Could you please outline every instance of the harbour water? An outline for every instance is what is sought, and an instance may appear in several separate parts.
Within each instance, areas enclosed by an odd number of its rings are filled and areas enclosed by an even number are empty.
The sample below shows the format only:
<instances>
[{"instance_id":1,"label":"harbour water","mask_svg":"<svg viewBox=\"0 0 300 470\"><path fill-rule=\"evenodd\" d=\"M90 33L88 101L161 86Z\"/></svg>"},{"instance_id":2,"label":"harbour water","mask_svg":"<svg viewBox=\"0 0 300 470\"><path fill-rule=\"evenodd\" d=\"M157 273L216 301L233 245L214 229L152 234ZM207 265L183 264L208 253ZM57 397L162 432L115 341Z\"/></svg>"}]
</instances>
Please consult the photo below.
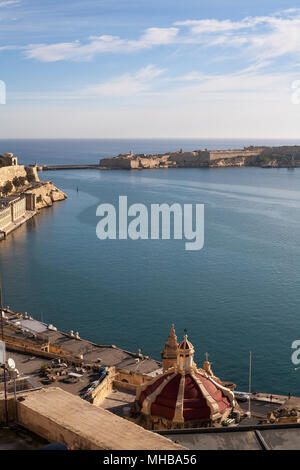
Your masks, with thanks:
<instances>
[{"instance_id":1,"label":"harbour water","mask_svg":"<svg viewBox=\"0 0 300 470\"><path fill-rule=\"evenodd\" d=\"M98 343L114 344L132 351L139 349L157 359L174 321L179 338L186 327L195 347L197 364L202 363L206 350L217 375L238 384L238 389L246 389L248 381L248 350L253 351L253 390L299 395L300 373L291 362L291 343L300 337L300 169L221 168L217 169L171 169L136 171L113 171L81 170L40 173L41 179L51 180L68 195L68 199L42 212L0 244L0 268L5 294L5 304L53 324L65 331L73 330ZM191 252L184 250L184 241L176 240L118 240L100 241L96 236L96 207L103 202L117 204L119 195L127 195L129 204L140 202L148 206L153 203L205 203L205 244L203 250ZM0 152L15 152L21 162L47 164L97 163L99 158L129 151L148 153L183 149L212 148L236 148L261 142L241 141L165 140L114 141L110 140L66 141L0 141ZM290 143L264 141L266 145Z\"/></svg>"}]
</instances>

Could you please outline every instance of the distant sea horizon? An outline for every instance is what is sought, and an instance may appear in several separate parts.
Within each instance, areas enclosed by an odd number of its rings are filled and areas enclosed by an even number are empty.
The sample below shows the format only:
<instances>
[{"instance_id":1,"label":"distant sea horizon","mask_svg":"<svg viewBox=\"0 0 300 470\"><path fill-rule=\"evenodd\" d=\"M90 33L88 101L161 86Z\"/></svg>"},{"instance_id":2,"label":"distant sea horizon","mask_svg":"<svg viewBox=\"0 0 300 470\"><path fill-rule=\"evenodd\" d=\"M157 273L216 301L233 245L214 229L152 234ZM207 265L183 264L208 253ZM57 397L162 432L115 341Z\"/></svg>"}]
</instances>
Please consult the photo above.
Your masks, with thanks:
<instances>
[{"instance_id":1,"label":"distant sea horizon","mask_svg":"<svg viewBox=\"0 0 300 470\"><path fill-rule=\"evenodd\" d=\"M277 145L300 145L300 139L269 139L237 138L239 139L225 138L208 139L202 138L152 138L154 139L146 138L118 138L114 139L108 138L65 138L53 139L39 138L33 139L29 138L25 139L2 139L0 141L0 153L15 153L19 158L19 163L27 165L37 162L39 164L72 164L89 163L93 164L98 163L101 158L118 155L120 153L129 153L131 149L136 153L161 153L183 149L187 151L202 149L215 150L236 149L251 145L257 146L264 145L268 146ZM75 148L73 144L76 144L76 152Z\"/></svg>"}]
</instances>

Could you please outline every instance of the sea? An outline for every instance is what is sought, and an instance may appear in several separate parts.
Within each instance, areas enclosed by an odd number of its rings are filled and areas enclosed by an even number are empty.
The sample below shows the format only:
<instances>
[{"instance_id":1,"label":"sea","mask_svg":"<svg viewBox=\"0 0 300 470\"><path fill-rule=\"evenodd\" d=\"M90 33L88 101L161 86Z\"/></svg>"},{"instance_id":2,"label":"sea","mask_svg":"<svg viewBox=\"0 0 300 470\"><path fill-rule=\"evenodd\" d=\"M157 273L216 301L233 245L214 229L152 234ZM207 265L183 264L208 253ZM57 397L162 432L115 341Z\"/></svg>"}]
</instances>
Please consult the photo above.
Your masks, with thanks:
<instances>
[{"instance_id":1,"label":"sea","mask_svg":"<svg viewBox=\"0 0 300 470\"><path fill-rule=\"evenodd\" d=\"M0 244L0 272L3 284L4 304L18 311L25 312L64 331L77 330L81 337L103 344L113 344L130 351L138 350L158 360L173 322L179 340L183 338L185 329L195 349L195 361L200 367L208 351L214 373L222 379L235 382L238 390L248 390L249 351L252 351L252 389L259 392L300 395L300 371L292 360L292 343L300 338L300 168L265 169L248 167L240 168L159 169L139 171L61 170L40 173L40 179L51 181L66 193L68 198L41 212ZM281 140L155 139L29 140L0 140L0 153L14 152L22 164L73 164L98 163L99 159L127 152L148 153L202 149L232 149L250 145L294 145L300 142ZM117 204L120 195L127 195L129 204L142 203L149 207L154 203L204 204L204 248L198 251L186 251L184 240L99 240L95 233L99 218L95 213L100 203Z\"/></svg>"}]
</instances>

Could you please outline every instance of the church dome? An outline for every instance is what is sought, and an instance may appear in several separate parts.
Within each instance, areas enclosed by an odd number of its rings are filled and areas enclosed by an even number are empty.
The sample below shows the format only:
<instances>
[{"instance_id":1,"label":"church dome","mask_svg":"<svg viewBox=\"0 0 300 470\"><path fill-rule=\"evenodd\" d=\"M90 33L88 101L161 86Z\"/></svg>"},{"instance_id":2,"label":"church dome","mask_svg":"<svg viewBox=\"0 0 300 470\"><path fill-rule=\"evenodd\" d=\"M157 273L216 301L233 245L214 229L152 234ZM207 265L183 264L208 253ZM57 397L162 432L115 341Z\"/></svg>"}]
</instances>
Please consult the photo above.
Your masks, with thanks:
<instances>
[{"instance_id":1,"label":"church dome","mask_svg":"<svg viewBox=\"0 0 300 470\"><path fill-rule=\"evenodd\" d=\"M159 417L174 423L197 422L208 422L220 420L227 409L231 409L233 398L232 392L210 377L203 371L197 370L184 374L174 371L170 371L158 377L150 383L144 386L138 398L138 402L142 413L153 417Z\"/></svg>"},{"instance_id":2,"label":"church dome","mask_svg":"<svg viewBox=\"0 0 300 470\"><path fill-rule=\"evenodd\" d=\"M186 336L184 339L184 340L179 343L178 348L181 349L194 351L194 348L191 342L187 340Z\"/></svg>"},{"instance_id":3,"label":"church dome","mask_svg":"<svg viewBox=\"0 0 300 470\"><path fill-rule=\"evenodd\" d=\"M165 345L162 355L163 359L163 373L138 387L136 397L136 411L143 416L147 428L152 429L191 427L211 425L215 422L219 422L226 418L236 406L233 392L222 383L212 372L207 352L204 364L204 369L198 369L194 361L194 348L185 334L184 339L178 344L173 324L168 341Z\"/></svg>"}]
</instances>

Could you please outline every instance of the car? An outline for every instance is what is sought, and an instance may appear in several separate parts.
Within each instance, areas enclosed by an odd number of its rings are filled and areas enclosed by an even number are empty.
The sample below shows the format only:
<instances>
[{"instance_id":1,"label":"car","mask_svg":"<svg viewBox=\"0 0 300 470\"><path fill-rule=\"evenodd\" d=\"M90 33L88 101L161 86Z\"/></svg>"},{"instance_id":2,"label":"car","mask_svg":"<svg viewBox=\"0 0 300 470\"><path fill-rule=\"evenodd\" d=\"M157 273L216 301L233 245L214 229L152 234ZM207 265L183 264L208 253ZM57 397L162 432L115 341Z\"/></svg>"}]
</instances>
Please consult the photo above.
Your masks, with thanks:
<instances>
[{"instance_id":1,"label":"car","mask_svg":"<svg viewBox=\"0 0 300 470\"><path fill-rule=\"evenodd\" d=\"M241 402L245 402L249 400L250 397L248 393L238 391L234 391L234 395L237 400Z\"/></svg>"}]
</instances>

